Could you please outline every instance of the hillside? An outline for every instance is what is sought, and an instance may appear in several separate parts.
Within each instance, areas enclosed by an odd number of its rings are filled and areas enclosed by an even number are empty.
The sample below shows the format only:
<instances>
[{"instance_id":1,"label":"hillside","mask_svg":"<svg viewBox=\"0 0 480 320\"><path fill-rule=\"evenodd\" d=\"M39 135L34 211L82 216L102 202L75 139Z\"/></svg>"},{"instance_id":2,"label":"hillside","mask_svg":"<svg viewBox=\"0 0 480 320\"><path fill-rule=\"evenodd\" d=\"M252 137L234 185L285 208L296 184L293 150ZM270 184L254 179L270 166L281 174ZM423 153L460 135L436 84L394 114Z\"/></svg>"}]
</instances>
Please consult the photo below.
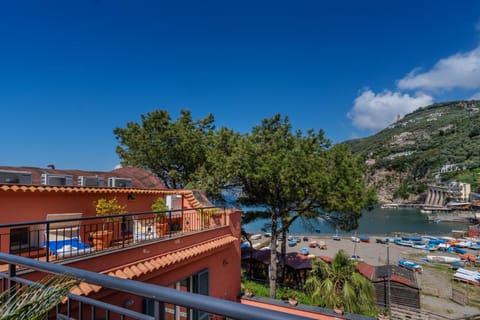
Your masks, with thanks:
<instances>
[{"instance_id":1,"label":"hillside","mask_svg":"<svg viewBox=\"0 0 480 320\"><path fill-rule=\"evenodd\" d=\"M479 192L480 182L480 101L455 101L435 104L419 109L374 135L366 138L352 140L345 142L351 149L354 154L363 156L371 167L370 184L376 186L381 202L398 201L410 201L423 202L422 197L429 183L440 183L454 180L471 183L473 191Z\"/></svg>"}]
</instances>

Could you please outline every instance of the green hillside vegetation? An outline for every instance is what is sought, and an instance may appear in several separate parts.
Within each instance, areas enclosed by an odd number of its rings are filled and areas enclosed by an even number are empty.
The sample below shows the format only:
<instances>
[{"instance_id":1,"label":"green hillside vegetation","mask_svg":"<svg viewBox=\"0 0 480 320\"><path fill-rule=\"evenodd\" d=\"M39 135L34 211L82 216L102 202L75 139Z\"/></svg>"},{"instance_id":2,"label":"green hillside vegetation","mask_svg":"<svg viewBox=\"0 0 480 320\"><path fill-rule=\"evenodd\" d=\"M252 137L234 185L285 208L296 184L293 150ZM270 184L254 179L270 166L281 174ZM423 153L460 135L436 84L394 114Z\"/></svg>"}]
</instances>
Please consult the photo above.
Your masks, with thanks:
<instances>
[{"instance_id":1,"label":"green hillside vegetation","mask_svg":"<svg viewBox=\"0 0 480 320\"><path fill-rule=\"evenodd\" d=\"M396 196L405 198L410 194L418 194L424 192L429 183L449 182L453 180L470 183L473 191L479 192L480 185L480 101L457 101L453 102L439 103L419 109L374 135L366 138L353 140L345 142L355 155L360 155L366 159L374 159L376 163L372 167L372 174L382 169L398 173L402 178L400 183L395 189ZM440 174L440 172L447 165L457 170Z\"/></svg>"}]
</instances>

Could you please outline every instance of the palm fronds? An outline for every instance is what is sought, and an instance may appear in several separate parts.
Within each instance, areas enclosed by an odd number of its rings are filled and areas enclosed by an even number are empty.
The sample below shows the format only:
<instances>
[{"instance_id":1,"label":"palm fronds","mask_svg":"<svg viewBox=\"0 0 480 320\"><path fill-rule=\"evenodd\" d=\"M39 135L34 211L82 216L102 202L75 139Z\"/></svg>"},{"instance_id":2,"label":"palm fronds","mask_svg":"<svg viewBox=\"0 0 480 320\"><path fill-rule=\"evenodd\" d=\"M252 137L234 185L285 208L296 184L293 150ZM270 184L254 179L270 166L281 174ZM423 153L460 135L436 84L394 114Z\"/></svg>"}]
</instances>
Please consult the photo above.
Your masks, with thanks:
<instances>
[{"instance_id":1,"label":"palm fronds","mask_svg":"<svg viewBox=\"0 0 480 320\"><path fill-rule=\"evenodd\" d=\"M6 320L12 319L19 320L29 320L44 319L48 311L61 302L68 294L73 287L77 286L81 282L66 274L58 274L60 275L47 276L39 282L33 285L26 286L22 286L14 291L4 291L0 296L1 305L0 306L0 320Z\"/></svg>"}]
</instances>

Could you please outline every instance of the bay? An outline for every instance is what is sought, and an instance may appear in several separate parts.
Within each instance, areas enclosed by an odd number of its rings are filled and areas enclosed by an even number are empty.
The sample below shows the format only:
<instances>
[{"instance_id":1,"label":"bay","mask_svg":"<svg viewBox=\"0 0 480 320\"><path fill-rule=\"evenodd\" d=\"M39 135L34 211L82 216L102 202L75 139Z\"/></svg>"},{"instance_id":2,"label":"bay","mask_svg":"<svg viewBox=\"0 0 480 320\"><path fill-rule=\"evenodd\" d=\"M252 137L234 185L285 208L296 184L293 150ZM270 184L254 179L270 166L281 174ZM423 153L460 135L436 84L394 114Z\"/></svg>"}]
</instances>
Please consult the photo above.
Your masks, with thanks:
<instances>
[{"instance_id":1,"label":"bay","mask_svg":"<svg viewBox=\"0 0 480 320\"><path fill-rule=\"evenodd\" d=\"M408 208L394 209L384 209L376 206L373 210L362 212L362 216L359 221L359 228L350 232L345 232L338 230L338 235L354 235L355 233L365 235L386 235L393 236L396 234L442 235L451 235L452 230L468 230L469 223L449 222L432 223L428 221L426 216L421 213L419 209ZM332 235L336 233L336 229L334 225L321 218L305 220L297 219L289 229L289 234L308 235ZM242 226L246 232L252 233L256 232L260 232L265 223L269 223L270 219L259 219Z\"/></svg>"}]
</instances>

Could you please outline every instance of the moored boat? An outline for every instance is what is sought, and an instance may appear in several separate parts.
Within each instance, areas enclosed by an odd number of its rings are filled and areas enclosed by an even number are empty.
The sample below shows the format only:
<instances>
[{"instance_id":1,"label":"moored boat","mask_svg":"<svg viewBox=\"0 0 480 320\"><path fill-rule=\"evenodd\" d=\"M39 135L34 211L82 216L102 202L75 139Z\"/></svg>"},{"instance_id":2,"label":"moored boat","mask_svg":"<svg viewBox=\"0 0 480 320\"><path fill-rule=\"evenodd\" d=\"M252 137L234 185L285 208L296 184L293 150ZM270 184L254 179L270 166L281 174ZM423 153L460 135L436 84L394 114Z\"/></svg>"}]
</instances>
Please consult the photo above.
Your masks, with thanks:
<instances>
[{"instance_id":1,"label":"moored boat","mask_svg":"<svg viewBox=\"0 0 480 320\"><path fill-rule=\"evenodd\" d=\"M304 255L309 255L309 249L307 247L303 247L300 249L300 253Z\"/></svg>"},{"instance_id":2,"label":"moored boat","mask_svg":"<svg viewBox=\"0 0 480 320\"><path fill-rule=\"evenodd\" d=\"M412 247L413 246L413 242L411 241L402 240L398 239L395 239L394 242L395 244L408 247Z\"/></svg>"},{"instance_id":3,"label":"moored boat","mask_svg":"<svg viewBox=\"0 0 480 320\"><path fill-rule=\"evenodd\" d=\"M367 236L362 236L362 235L358 237L361 242L369 243L370 242L370 238Z\"/></svg>"},{"instance_id":4,"label":"moored boat","mask_svg":"<svg viewBox=\"0 0 480 320\"><path fill-rule=\"evenodd\" d=\"M445 256L437 256L427 255L426 258L428 262L443 263L450 264L457 261L461 261L461 258L457 257Z\"/></svg>"},{"instance_id":5,"label":"moored boat","mask_svg":"<svg viewBox=\"0 0 480 320\"><path fill-rule=\"evenodd\" d=\"M420 273L422 273L423 269L420 265L413 262L406 260L402 259L398 261L400 266L413 271Z\"/></svg>"}]
</instances>

